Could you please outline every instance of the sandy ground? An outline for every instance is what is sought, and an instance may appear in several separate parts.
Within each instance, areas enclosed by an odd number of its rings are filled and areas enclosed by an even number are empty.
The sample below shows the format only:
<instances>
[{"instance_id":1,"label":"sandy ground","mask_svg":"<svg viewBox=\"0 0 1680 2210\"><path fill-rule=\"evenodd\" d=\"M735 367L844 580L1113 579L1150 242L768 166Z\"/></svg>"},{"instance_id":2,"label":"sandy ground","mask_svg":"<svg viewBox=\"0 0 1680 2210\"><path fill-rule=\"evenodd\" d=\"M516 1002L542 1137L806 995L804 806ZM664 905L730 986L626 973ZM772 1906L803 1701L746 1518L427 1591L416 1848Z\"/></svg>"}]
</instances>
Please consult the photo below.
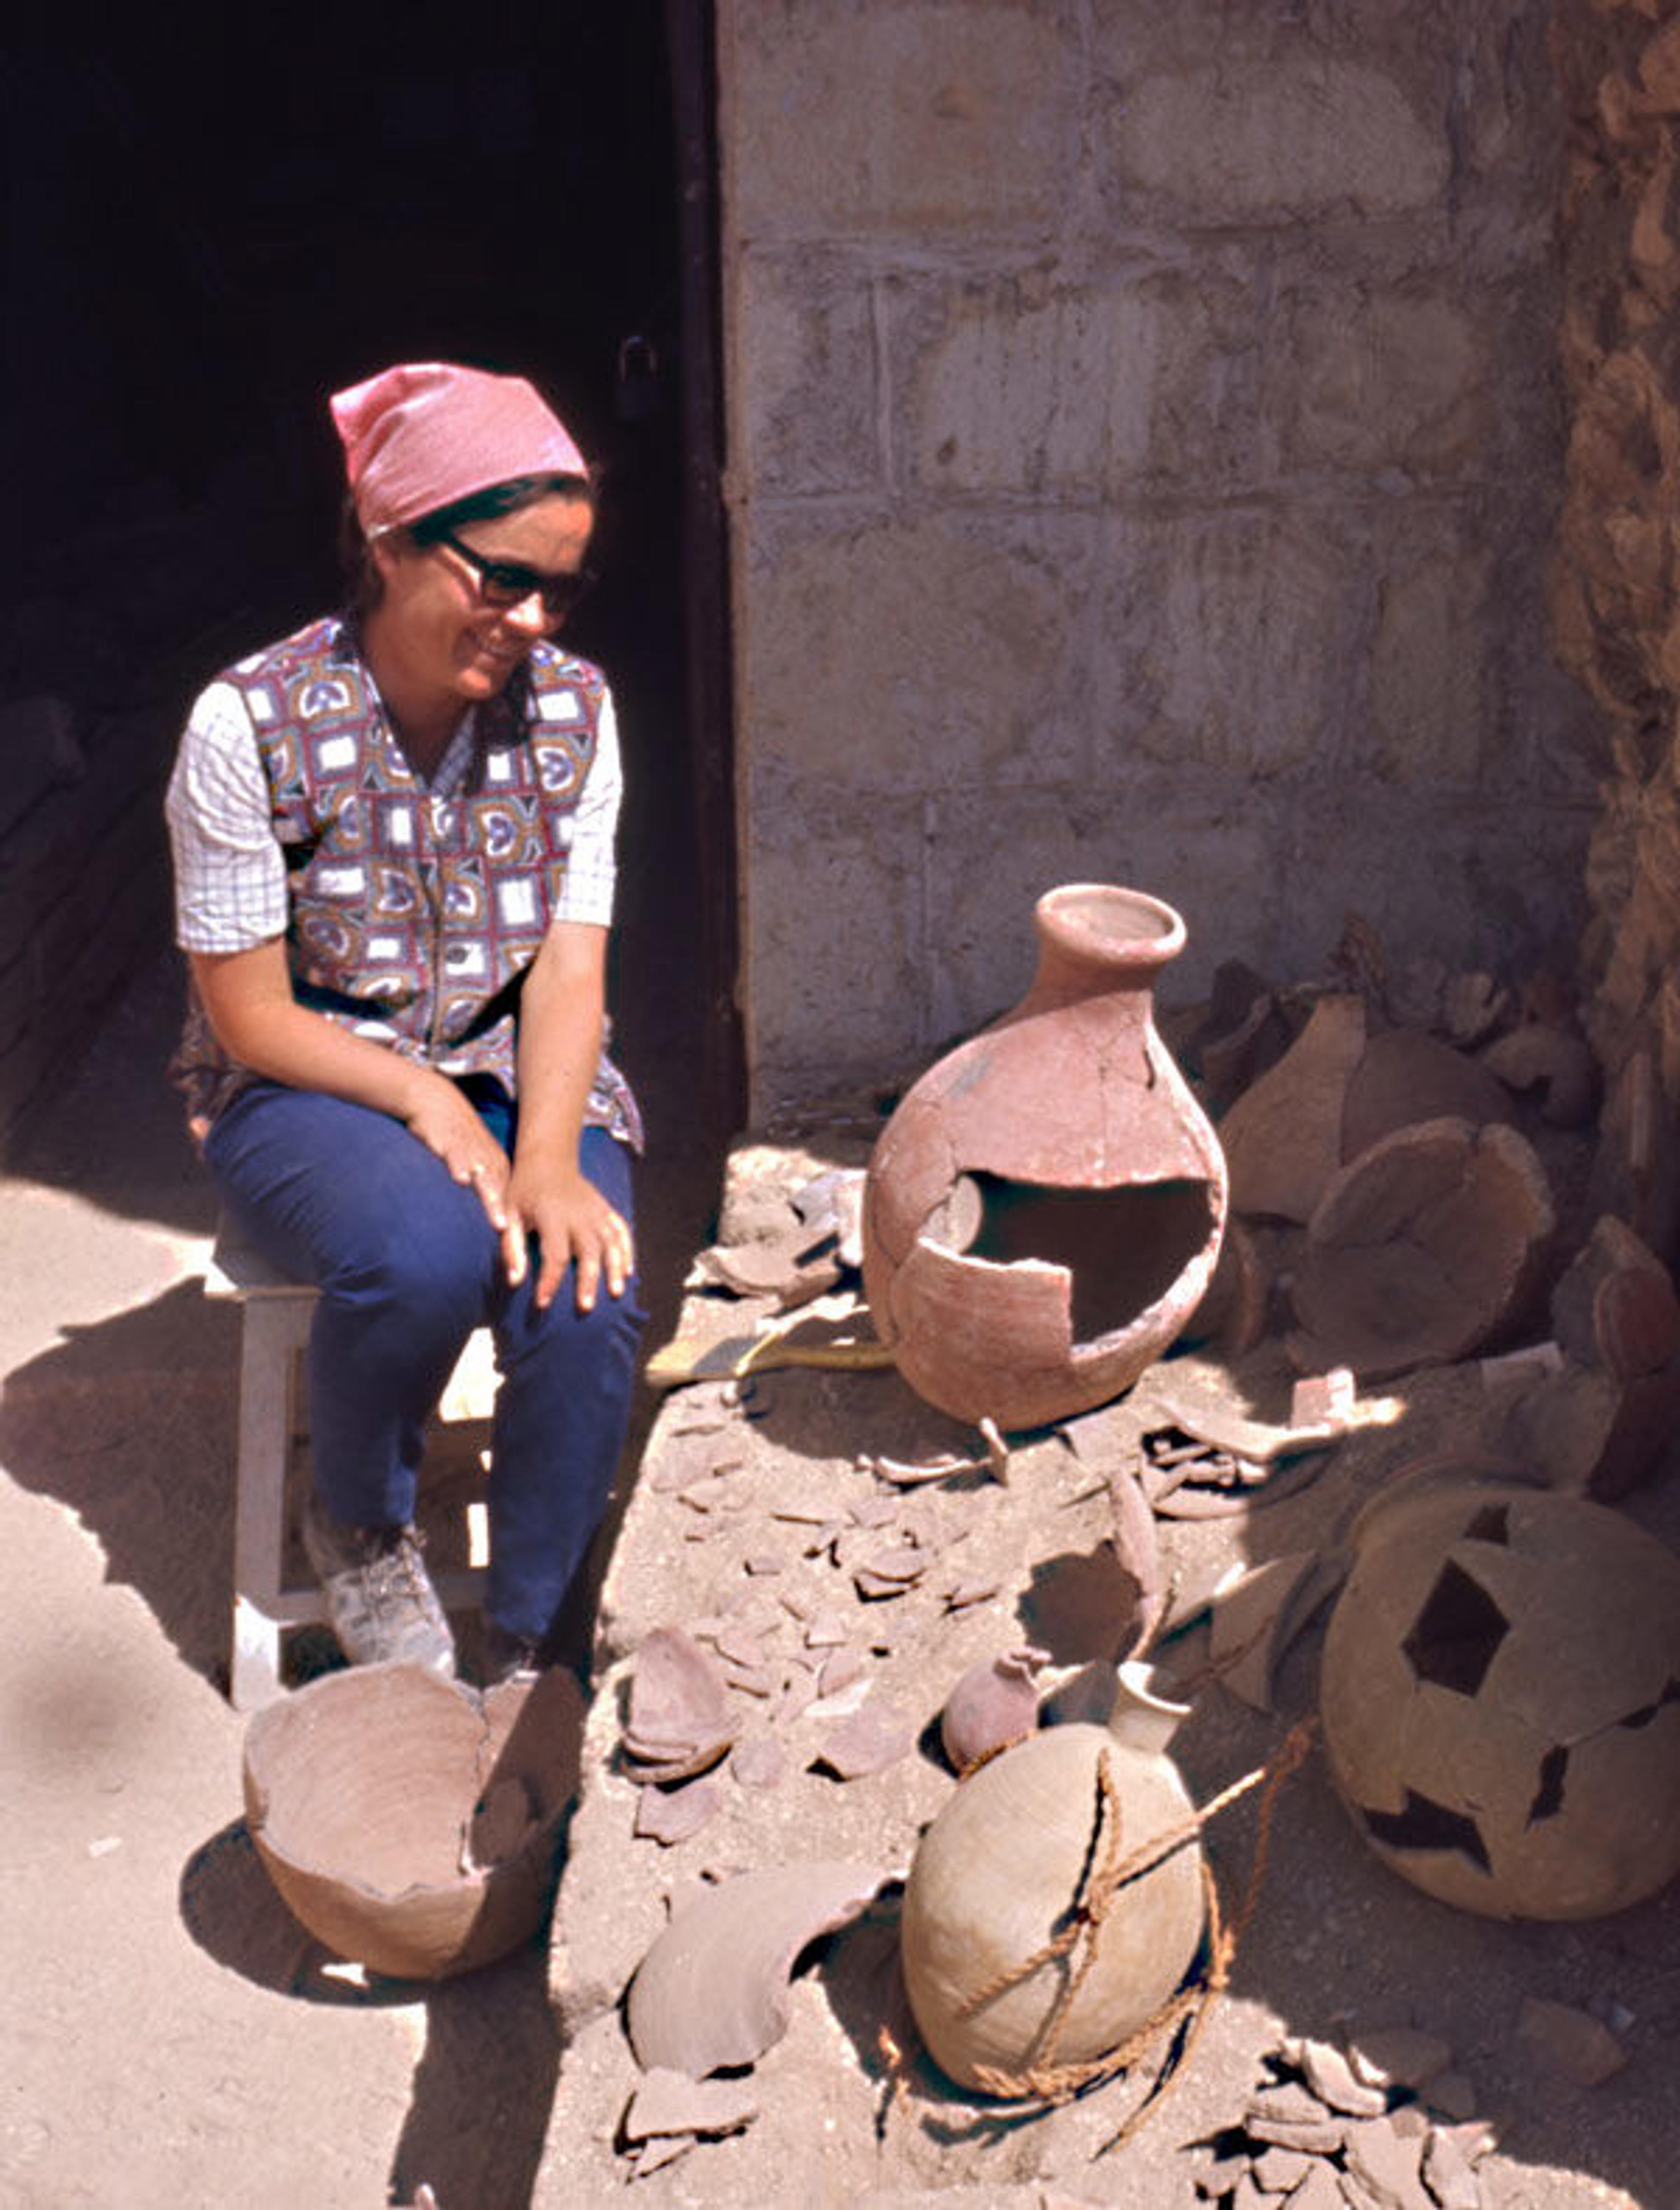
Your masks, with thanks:
<instances>
[{"instance_id":1,"label":"sandy ground","mask_svg":"<svg viewBox=\"0 0 1680 2210\"><path fill-rule=\"evenodd\" d=\"M196 1286L212 1210L157 1070L170 1028L173 978L161 969L124 999L90 1065L17 1162L0 1206L0 1688L8 1779L0 1806L4 1881L0 2205L45 2210L67 2206L368 2206L406 2201L425 2179L445 2210L616 2201L627 2183L599 2136L591 2052L563 2050L547 1995L545 1945L432 1990L374 1984L334 1966L279 1904L244 1835L238 1773L243 1724L224 1700L235 1319ZM1680 2206L1680 2093L1671 2059L1680 2017L1680 1891L1594 1926L1504 1929L1444 1912L1367 1863L1320 1778L1286 1796L1270 1886L1230 2002L1207 2039L1182 2115L1204 2123L1237 2116L1260 2049L1279 2024L1312 2032L1402 1987L1434 2014L1509 2123L1497 2195L1500 2210ZM929 2140L893 2172L906 2203L951 2193L1026 2207L1079 2199L1164 2210L1160 2157L1045 2194L1019 2157L1005 2171ZM1527 1993L1616 2007L1629 2062L1605 2087L1589 2090L1537 2078L1513 2052L1516 2009ZM812 2165L798 2189L748 2134L733 2156L699 2151L648 2195L676 2203L880 2201L882 2173ZM643 1232L667 1319L687 1256L706 1236L692 1171L644 1181ZM799 1984L817 2063L802 2092L820 2096L838 2032L820 1977ZM1237 1769L1264 1735L1226 1715L1196 1753L1207 1774ZM587 2029L617 2074L617 2022L609 2010ZM1673 1520L1672 1469L1639 1515Z\"/></svg>"}]
</instances>

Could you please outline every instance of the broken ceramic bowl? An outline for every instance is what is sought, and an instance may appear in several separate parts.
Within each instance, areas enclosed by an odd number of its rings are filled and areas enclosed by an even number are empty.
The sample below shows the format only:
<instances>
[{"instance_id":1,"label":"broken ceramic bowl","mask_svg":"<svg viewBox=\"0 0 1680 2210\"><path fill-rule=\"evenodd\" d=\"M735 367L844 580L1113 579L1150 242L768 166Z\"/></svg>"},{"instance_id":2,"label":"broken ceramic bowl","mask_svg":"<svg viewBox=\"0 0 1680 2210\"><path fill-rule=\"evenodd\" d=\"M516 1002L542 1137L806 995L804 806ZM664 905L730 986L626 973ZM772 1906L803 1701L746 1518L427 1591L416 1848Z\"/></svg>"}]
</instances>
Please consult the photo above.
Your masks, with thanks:
<instances>
[{"instance_id":1,"label":"broken ceramic bowl","mask_svg":"<svg viewBox=\"0 0 1680 2210\"><path fill-rule=\"evenodd\" d=\"M293 1916L332 1952L393 1978L429 1978L461 1972L513 1949L539 1926L551 1893L557 1828L577 1789L583 1716L582 1693L563 1669L479 1694L418 1665L363 1666L327 1676L258 1712L244 1737L244 1784L248 1825L258 1854Z\"/></svg>"},{"instance_id":2,"label":"broken ceramic bowl","mask_svg":"<svg viewBox=\"0 0 1680 2210\"><path fill-rule=\"evenodd\" d=\"M1680 1558L1619 1513L1581 1499L1499 1482L1443 1479L1437 1471L1369 1508L1355 1531L1356 1562L1328 1628L1321 1678L1324 1739L1332 1773L1359 1830L1387 1864L1439 1899L1491 1916L1569 1920L1612 1912L1654 1893L1680 1871Z\"/></svg>"}]
</instances>

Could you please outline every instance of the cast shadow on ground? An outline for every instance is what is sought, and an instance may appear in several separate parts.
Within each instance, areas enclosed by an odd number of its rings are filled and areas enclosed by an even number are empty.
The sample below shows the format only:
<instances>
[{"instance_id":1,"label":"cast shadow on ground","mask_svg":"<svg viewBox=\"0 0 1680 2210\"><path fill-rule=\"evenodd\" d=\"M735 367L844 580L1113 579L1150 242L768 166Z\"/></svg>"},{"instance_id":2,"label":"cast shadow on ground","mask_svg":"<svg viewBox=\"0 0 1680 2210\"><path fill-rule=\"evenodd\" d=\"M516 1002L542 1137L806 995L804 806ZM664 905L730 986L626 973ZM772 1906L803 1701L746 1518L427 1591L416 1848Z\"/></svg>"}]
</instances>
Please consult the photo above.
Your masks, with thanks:
<instances>
[{"instance_id":1,"label":"cast shadow on ground","mask_svg":"<svg viewBox=\"0 0 1680 2210\"><path fill-rule=\"evenodd\" d=\"M191 1936L215 1961L254 1984L291 1998L319 2005L372 2008L425 2008L425 2042L390 2173L390 2199L406 2202L427 2183L443 2204L515 2205L529 2202L540 2162L558 2074L560 2048L546 1991L546 1923L512 1954L476 1971L436 1982L394 1981L342 1966L293 1918L267 1875L243 1817L211 1837L189 1860L179 1883L180 1915Z\"/></svg>"},{"instance_id":2,"label":"cast shadow on ground","mask_svg":"<svg viewBox=\"0 0 1680 2210\"><path fill-rule=\"evenodd\" d=\"M107 1580L136 1589L186 1664L225 1689L229 1648L238 1320L232 1307L206 1301L198 1282L187 1280L148 1303L93 1325L66 1329L63 1341L11 1373L0 1396L0 1460L21 1487L68 1506L101 1547Z\"/></svg>"},{"instance_id":3,"label":"cast shadow on ground","mask_svg":"<svg viewBox=\"0 0 1680 2210\"><path fill-rule=\"evenodd\" d=\"M27 1110L7 1156L8 1172L15 1178L66 1190L117 1218L149 1221L187 1235L208 1234L214 1223L215 1201L209 1178L188 1136L184 1101L170 1083L167 1066L179 1034L185 1005L184 965L160 929L154 942L139 945L123 980L99 1010L92 1035L68 1080L50 1084Z\"/></svg>"}]
</instances>

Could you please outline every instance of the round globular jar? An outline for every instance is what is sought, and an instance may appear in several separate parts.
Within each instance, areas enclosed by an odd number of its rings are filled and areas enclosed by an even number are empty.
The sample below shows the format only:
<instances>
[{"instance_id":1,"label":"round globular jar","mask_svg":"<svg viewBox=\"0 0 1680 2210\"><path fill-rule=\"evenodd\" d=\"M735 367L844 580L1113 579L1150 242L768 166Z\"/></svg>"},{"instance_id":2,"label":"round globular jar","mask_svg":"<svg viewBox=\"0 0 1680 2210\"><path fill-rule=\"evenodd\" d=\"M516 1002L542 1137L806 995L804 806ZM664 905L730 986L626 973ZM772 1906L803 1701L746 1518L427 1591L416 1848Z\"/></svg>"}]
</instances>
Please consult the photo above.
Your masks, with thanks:
<instances>
[{"instance_id":1,"label":"round globular jar","mask_svg":"<svg viewBox=\"0 0 1680 2210\"><path fill-rule=\"evenodd\" d=\"M1379 1494L1351 1531L1355 1563L1327 1627L1321 1675L1322 1730L1330 1772L1360 1831L1391 1869L1441 1901L1491 1917L1583 1919L1619 1911L1651 1896L1680 1874L1680 1559L1653 1534L1602 1504L1525 1484L1479 1480L1470 1465L1455 1480L1449 1464Z\"/></svg>"},{"instance_id":2,"label":"round globular jar","mask_svg":"<svg viewBox=\"0 0 1680 2210\"><path fill-rule=\"evenodd\" d=\"M1161 1748L1127 1738L1123 1708L1110 1727L1080 1723L1040 1730L970 1772L921 1839L906 1884L901 1921L901 1959L912 2010L930 2055L954 2082L985 2092L1017 2092L1033 2068L1089 2065L1117 2049L1164 2008L1183 1980L1200 1946L1205 1906L1201 1849L1193 1830L1194 1808L1177 1768ZM1071 1966L1065 1958L1033 1962L1081 1908L1091 1911L1089 1968L1071 2002L1062 2008ZM1102 1873L1170 1832L1186 1837L1152 1869L1105 1893Z\"/></svg>"},{"instance_id":3,"label":"round globular jar","mask_svg":"<svg viewBox=\"0 0 1680 2210\"><path fill-rule=\"evenodd\" d=\"M1153 897L1109 885L1067 885L1047 892L1034 909L1040 951L1035 981L1020 1005L935 1064L906 1094L876 1144L866 1178L864 1222L864 1280L875 1325L908 1381L930 1403L958 1417L1019 1429L1073 1416L1118 1395L1174 1340L1207 1293L1221 1244L1229 1193L1225 1160L1216 1134L1158 1035L1152 1013L1154 979L1186 940L1181 916Z\"/></svg>"}]
</instances>

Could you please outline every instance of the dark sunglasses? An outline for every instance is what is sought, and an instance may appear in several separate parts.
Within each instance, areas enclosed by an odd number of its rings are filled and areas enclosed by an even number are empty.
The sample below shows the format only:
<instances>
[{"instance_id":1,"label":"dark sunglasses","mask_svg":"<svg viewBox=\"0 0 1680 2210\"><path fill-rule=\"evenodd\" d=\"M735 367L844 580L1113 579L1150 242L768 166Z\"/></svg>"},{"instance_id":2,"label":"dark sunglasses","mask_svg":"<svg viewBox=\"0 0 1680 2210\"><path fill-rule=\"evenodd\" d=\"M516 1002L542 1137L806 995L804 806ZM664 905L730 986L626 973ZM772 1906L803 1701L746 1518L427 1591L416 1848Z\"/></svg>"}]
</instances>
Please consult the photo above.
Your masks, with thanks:
<instances>
[{"instance_id":1,"label":"dark sunglasses","mask_svg":"<svg viewBox=\"0 0 1680 2210\"><path fill-rule=\"evenodd\" d=\"M594 580L591 572L582 570L569 574L545 575L520 564L485 558L448 532L440 532L436 540L448 546L473 570L481 599L489 606L505 609L524 604L535 594L540 596L546 616L557 621L574 608Z\"/></svg>"}]
</instances>

